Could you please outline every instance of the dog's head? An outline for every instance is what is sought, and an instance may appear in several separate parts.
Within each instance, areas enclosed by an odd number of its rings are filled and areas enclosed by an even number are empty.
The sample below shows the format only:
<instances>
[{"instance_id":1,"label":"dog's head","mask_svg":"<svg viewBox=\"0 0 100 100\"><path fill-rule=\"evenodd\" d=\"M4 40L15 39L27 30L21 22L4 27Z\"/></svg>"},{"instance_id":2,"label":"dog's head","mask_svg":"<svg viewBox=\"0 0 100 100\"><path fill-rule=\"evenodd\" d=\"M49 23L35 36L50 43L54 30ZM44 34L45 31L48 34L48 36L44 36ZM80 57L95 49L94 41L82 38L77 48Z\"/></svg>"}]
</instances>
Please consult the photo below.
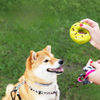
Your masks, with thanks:
<instances>
[{"instance_id":1,"label":"dog's head","mask_svg":"<svg viewBox=\"0 0 100 100\"><path fill-rule=\"evenodd\" d=\"M63 67L60 66L63 65L63 60L58 59L54 58L54 56L51 52L51 46L50 45L48 46L44 49L43 50L38 52L30 51L30 55L28 59L27 58L26 67L27 72L28 71L32 71L32 72L35 76L39 78L44 79L45 76L45 79L48 78L50 78L54 75L58 75L62 73L63 71Z\"/></svg>"}]
</instances>

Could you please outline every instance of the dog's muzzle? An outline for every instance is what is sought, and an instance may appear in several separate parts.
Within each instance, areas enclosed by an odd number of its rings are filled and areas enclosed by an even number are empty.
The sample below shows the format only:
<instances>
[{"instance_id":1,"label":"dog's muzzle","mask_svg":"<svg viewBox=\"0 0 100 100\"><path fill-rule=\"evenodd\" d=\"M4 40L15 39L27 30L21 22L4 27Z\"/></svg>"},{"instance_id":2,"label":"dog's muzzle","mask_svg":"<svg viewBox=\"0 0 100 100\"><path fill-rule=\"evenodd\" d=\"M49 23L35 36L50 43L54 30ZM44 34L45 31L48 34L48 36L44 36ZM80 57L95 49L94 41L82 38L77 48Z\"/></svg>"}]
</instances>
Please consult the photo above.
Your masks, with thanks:
<instances>
[{"instance_id":1,"label":"dog's muzzle","mask_svg":"<svg viewBox=\"0 0 100 100\"><path fill-rule=\"evenodd\" d=\"M59 60L58 63L60 65L59 67L54 69L55 68L48 68L47 71L53 73L60 74L64 71L63 67L60 67L62 66L64 61L63 60Z\"/></svg>"},{"instance_id":2,"label":"dog's muzzle","mask_svg":"<svg viewBox=\"0 0 100 100\"><path fill-rule=\"evenodd\" d=\"M62 65L64 61L63 60L59 60L59 62L58 63Z\"/></svg>"}]
</instances>

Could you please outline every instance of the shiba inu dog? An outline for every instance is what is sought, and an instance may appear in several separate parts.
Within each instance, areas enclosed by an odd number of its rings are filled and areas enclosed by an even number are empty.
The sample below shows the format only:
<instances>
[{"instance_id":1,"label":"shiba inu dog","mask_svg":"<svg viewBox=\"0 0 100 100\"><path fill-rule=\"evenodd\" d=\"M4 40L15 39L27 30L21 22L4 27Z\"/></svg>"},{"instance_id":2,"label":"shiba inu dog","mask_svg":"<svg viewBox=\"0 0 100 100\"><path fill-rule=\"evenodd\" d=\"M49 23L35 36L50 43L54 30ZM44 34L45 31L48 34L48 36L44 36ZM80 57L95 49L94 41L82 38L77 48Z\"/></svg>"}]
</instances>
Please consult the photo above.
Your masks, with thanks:
<instances>
[{"instance_id":1,"label":"shiba inu dog","mask_svg":"<svg viewBox=\"0 0 100 100\"><path fill-rule=\"evenodd\" d=\"M26 69L23 75L19 78L19 82L17 84L13 85L14 84L9 84L6 89L6 96L1 99L4 100L59 100L59 96L60 94L59 89L57 83L57 75L59 75L64 71L62 66L63 64L63 60L54 58L54 56L51 52L51 47L49 44L46 48L41 51L36 52L32 51L30 51L30 55L27 60L26 63Z\"/></svg>"}]
</instances>

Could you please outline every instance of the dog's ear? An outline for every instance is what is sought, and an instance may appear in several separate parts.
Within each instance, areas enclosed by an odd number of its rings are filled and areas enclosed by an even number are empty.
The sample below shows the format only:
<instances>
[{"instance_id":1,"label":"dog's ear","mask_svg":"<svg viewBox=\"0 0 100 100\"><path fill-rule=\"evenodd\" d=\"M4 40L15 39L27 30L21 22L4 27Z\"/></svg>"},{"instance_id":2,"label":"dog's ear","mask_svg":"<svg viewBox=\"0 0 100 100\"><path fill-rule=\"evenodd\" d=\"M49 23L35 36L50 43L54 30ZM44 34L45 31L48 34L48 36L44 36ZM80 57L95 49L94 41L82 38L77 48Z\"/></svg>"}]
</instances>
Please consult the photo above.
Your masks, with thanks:
<instances>
[{"instance_id":1,"label":"dog's ear","mask_svg":"<svg viewBox=\"0 0 100 100\"><path fill-rule=\"evenodd\" d=\"M35 62L37 58L36 59L37 54L33 51L30 51L30 55L27 60L26 63L26 69L31 70L31 69Z\"/></svg>"},{"instance_id":2,"label":"dog's ear","mask_svg":"<svg viewBox=\"0 0 100 100\"><path fill-rule=\"evenodd\" d=\"M42 50L46 50L50 52L51 54L51 45L49 45L44 49Z\"/></svg>"},{"instance_id":3,"label":"dog's ear","mask_svg":"<svg viewBox=\"0 0 100 100\"><path fill-rule=\"evenodd\" d=\"M30 57L32 62L33 59L33 61L37 59L36 57L37 55L34 51L30 51Z\"/></svg>"},{"instance_id":4,"label":"dog's ear","mask_svg":"<svg viewBox=\"0 0 100 100\"><path fill-rule=\"evenodd\" d=\"M34 51L30 51L30 54L31 60L36 60L36 53Z\"/></svg>"}]
</instances>

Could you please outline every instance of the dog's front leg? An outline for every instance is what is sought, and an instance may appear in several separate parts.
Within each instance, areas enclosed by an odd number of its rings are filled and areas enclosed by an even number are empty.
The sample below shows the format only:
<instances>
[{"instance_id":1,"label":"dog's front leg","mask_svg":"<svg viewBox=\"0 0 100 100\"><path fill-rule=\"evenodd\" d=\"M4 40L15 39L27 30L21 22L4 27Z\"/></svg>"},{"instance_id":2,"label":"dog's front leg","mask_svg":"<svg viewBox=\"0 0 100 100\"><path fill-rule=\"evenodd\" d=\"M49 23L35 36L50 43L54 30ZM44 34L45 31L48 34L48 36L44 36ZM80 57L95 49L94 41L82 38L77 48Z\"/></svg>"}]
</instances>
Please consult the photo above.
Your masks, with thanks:
<instances>
[{"instance_id":1,"label":"dog's front leg","mask_svg":"<svg viewBox=\"0 0 100 100\"><path fill-rule=\"evenodd\" d=\"M61 100L59 99L60 97L60 90L58 88L56 99L54 100Z\"/></svg>"},{"instance_id":2,"label":"dog's front leg","mask_svg":"<svg viewBox=\"0 0 100 100\"><path fill-rule=\"evenodd\" d=\"M58 85L56 85L57 93L56 98L53 100L60 100L60 91L58 87Z\"/></svg>"}]
</instances>

